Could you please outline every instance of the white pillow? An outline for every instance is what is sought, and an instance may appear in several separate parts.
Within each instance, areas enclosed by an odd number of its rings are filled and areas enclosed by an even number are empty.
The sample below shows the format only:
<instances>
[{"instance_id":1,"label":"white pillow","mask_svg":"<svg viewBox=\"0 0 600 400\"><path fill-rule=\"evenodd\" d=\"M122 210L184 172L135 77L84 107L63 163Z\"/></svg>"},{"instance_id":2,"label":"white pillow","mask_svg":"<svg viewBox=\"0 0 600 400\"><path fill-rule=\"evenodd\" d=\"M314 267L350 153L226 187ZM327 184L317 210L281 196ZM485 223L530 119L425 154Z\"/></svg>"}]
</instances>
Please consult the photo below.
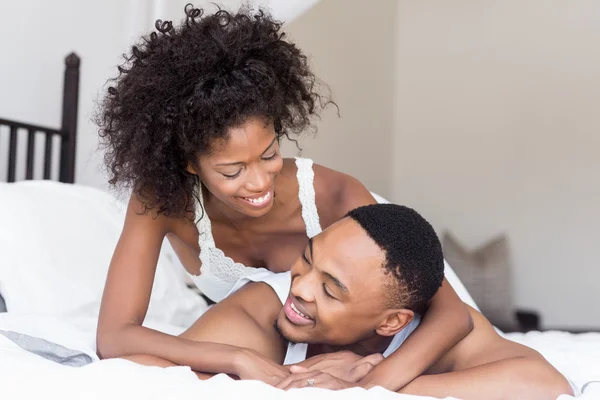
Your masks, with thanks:
<instances>
[{"instance_id":1,"label":"white pillow","mask_svg":"<svg viewBox=\"0 0 600 400\"><path fill-rule=\"evenodd\" d=\"M460 280L449 264L444 260L445 270L445 276L447 280L451 285L463 302L469 305L475 309L479 311L479 309L471 296L464 285ZM372 195L378 203L388 204L390 202L381 196L375 193L371 192Z\"/></svg>"},{"instance_id":2,"label":"white pillow","mask_svg":"<svg viewBox=\"0 0 600 400\"><path fill-rule=\"evenodd\" d=\"M125 206L107 193L91 187L47 181L26 181L17 183L0 183L0 292L4 298L9 313L33 313L75 317L86 316L97 317L102 293L110 260L123 226ZM181 278L181 271L176 270L165 254L161 254L158 264L147 317L182 326L190 326L206 308L206 302L186 286Z\"/></svg>"}]
</instances>

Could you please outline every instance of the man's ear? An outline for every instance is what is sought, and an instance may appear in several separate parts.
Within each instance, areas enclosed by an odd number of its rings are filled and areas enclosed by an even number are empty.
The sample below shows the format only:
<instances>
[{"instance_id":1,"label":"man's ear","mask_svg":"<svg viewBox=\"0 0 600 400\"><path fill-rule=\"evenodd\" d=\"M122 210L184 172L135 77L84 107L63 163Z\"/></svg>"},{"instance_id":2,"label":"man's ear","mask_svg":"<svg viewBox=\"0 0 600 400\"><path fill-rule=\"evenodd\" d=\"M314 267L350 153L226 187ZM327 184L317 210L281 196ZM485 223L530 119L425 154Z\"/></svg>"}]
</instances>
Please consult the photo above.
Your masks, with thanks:
<instances>
[{"instance_id":1,"label":"man's ear","mask_svg":"<svg viewBox=\"0 0 600 400\"><path fill-rule=\"evenodd\" d=\"M376 329L376 333L381 336L393 336L399 332L411 322L414 317L414 312L410 310L406 309L394 309L388 311L380 324Z\"/></svg>"}]
</instances>

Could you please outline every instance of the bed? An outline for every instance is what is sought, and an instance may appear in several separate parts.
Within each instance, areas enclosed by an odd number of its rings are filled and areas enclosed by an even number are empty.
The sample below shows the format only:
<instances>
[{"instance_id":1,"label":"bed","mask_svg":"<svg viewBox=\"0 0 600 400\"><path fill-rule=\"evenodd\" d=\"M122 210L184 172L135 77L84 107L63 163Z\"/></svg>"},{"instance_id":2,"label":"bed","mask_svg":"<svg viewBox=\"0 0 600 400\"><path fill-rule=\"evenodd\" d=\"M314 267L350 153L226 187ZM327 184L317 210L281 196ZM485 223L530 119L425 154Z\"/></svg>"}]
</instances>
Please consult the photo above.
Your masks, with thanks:
<instances>
[{"instance_id":1,"label":"bed","mask_svg":"<svg viewBox=\"0 0 600 400\"><path fill-rule=\"evenodd\" d=\"M122 360L99 360L95 353L95 330L101 295L109 261L121 230L125 208L124 203L106 192L74 183L74 178L79 60L74 54L66 58L63 127L56 129L2 119L0 123L9 127L10 137L7 182L0 183L0 292L8 310L0 314L0 398L54 398L68 399L147 398L246 398L249 393L260 398L292 399L309 395L317 399L426 399L426 397L401 395L378 388L367 390L357 389L335 392L314 388L283 392L258 382L232 380L223 374L206 381L198 381L188 367L159 368L145 367ZM578 399L600 399L600 334L593 333L577 335L564 332L532 332L525 334L506 334L508 338L525 344L539 351L574 383ZM186 285L183 270L166 241L159 259L150 305L144 325L172 334L180 333L208 308L204 299ZM58 179L52 179L49 157L53 149L45 152L43 179L33 179L32 132L42 132L45 136L59 135L61 142ZM19 130L28 133L25 179L16 183L17 162L16 149ZM474 305L464 287L448 266L447 276L461 297Z\"/></svg>"}]
</instances>

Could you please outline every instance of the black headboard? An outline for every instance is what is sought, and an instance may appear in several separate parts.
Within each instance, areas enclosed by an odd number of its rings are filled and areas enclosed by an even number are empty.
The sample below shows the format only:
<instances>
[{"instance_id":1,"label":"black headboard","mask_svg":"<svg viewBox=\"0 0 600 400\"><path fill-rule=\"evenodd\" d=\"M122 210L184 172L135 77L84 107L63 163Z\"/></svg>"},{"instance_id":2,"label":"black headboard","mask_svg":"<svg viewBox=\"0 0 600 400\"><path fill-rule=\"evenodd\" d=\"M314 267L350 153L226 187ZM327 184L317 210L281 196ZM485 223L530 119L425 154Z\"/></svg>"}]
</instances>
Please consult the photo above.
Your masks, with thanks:
<instances>
[{"instance_id":1,"label":"black headboard","mask_svg":"<svg viewBox=\"0 0 600 400\"><path fill-rule=\"evenodd\" d=\"M45 137L45 144L43 174L43 179L51 179L53 137L60 136L59 181L67 183L74 183L75 175L75 161L77 126L79 83L80 58L75 53L71 53L65 59L64 85L62 103L62 125L59 129L47 127L0 118L0 127L5 126L9 127L9 139L7 181L15 182L17 162L17 143L22 143L20 139L27 137L27 149L25 179L33 179L34 165L35 158L34 153L36 133L41 132Z\"/></svg>"}]
</instances>

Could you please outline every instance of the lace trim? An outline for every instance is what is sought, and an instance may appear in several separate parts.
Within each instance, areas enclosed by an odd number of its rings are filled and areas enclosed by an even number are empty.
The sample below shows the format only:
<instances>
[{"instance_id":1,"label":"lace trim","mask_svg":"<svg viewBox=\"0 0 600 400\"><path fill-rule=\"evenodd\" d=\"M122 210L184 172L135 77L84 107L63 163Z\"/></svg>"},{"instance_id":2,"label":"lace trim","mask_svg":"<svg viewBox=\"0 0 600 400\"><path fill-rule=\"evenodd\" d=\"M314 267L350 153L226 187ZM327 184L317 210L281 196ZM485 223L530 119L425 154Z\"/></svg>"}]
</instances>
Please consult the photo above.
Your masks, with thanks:
<instances>
[{"instance_id":1,"label":"lace trim","mask_svg":"<svg viewBox=\"0 0 600 400\"><path fill-rule=\"evenodd\" d=\"M198 223L200 255L201 264L200 274L213 275L226 282L235 281L243 277L254 273L260 268L248 267L241 263L236 262L231 258L224 254L224 252L215 246L214 238L212 234L212 224L206 213ZM201 186L199 186L196 205L204 208L204 201Z\"/></svg>"}]
</instances>

